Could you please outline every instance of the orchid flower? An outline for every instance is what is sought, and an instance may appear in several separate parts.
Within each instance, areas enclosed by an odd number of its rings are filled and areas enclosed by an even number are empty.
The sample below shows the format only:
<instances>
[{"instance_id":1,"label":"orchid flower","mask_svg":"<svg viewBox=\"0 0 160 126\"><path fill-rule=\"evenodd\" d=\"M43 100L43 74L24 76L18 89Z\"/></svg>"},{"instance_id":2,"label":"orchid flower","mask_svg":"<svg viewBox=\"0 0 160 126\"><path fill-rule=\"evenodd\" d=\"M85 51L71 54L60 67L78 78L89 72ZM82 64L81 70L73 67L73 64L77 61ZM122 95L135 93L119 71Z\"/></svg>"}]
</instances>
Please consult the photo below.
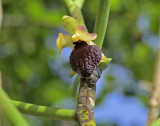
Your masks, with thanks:
<instances>
[{"instance_id":1,"label":"orchid flower","mask_svg":"<svg viewBox=\"0 0 160 126\"><path fill-rule=\"evenodd\" d=\"M59 33L59 35L57 39L56 44L58 49L59 55L63 49L63 48L70 47L72 48L72 52L74 51L76 43L81 43L81 42L85 43L84 42L88 45L92 45L96 46L96 44L91 40L95 40L97 38L97 34L95 33L88 33L87 29L83 25L79 24L79 23L75 18L68 16L63 16L62 21L63 26L66 31L67 31L69 35L66 35L62 33ZM106 58L102 52L100 51L101 52L101 56L102 56L100 60L97 65L102 64L100 63L105 63L105 64L109 63L112 59L110 58ZM75 72L76 71L71 70L70 75L70 77L74 76Z\"/></svg>"}]
</instances>

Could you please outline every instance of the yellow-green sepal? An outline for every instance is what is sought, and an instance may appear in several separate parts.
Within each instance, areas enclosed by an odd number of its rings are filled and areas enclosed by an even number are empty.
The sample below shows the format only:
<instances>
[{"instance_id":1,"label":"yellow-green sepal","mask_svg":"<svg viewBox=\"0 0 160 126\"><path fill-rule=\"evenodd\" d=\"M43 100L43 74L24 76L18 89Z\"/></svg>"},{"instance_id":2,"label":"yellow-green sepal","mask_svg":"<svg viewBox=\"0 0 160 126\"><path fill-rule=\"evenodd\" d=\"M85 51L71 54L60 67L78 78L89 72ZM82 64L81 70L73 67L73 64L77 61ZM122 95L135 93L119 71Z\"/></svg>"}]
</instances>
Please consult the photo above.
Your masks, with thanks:
<instances>
[{"instance_id":1,"label":"yellow-green sepal","mask_svg":"<svg viewBox=\"0 0 160 126\"><path fill-rule=\"evenodd\" d=\"M70 16L65 15L65 16L62 17L62 23L64 28L68 34L73 35L75 34L76 29L80 24L76 19Z\"/></svg>"},{"instance_id":2,"label":"yellow-green sepal","mask_svg":"<svg viewBox=\"0 0 160 126\"><path fill-rule=\"evenodd\" d=\"M108 63L113 59L111 58L106 58L102 52L102 58L98 66L99 67L103 70L108 66Z\"/></svg>"},{"instance_id":3,"label":"yellow-green sepal","mask_svg":"<svg viewBox=\"0 0 160 126\"><path fill-rule=\"evenodd\" d=\"M113 58L109 58L105 57L105 56L102 52L102 58L100 62L104 62L109 63L112 59Z\"/></svg>"},{"instance_id":4,"label":"yellow-green sepal","mask_svg":"<svg viewBox=\"0 0 160 126\"><path fill-rule=\"evenodd\" d=\"M69 76L71 78L77 73L71 69Z\"/></svg>"},{"instance_id":5,"label":"yellow-green sepal","mask_svg":"<svg viewBox=\"0 0 160 126\"><path fill-rule=\"evenodd\" d=\"M59 33L59 35L56 41L56 43L58 50L59 54L60 54L62 49L66 47L71 47L73 49L74 48L72 40L72 37L70 35L66 35L62 33Z\"/></svg>"},{"instance_id":6,"label":"yellow-green sepal","mask_svg":"<svg viewBox=\"0 0 160 126\"><path fill-rule=\"evenodd\" d=\"M107 58L109 62L108 63L112 61L112 58Z\"/></svg>"}]
</instances>

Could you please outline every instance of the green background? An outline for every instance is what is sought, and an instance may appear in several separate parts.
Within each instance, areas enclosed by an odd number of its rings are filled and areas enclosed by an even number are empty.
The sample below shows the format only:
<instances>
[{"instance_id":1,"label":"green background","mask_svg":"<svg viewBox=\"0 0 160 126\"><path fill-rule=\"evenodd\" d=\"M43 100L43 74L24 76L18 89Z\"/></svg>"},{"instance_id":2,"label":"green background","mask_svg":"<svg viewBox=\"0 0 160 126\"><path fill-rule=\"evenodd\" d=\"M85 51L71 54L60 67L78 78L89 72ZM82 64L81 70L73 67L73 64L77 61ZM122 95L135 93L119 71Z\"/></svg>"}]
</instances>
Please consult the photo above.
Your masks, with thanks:
<instances>
[{"instance_id":1,"label":"green background","mask_svg":"<svg viewBox=\"0 0 160 126\"><path fill-rule=\"evenodd\" d=\"M11 99L42 105L65 108L76 108L77 91L75 91L73 83L75 78L70 79L68 75L70 71L70 67L68 60L71 50L65 48L60 56L56 47L56 41L59 32L66 33L62 26L61 20L62 16L68 14L64 6L60 0L37 0L33 1L25 0L3 0L3 17L2 30L0 33L0 68L2 72L3 82L3 87ZM96 103L96 107L100 106L104 101L107 102L106 97L115 91L121 92L126 98L130 97L134 97L138 99L142 106L147 107L148 105L149 91L151 86L155 60L157 51L158 41L158 35L160 16L159 17L160 9L160 4L159 0L120 0L112 0L108 25L102 51L107 57L111 57L113 59L108 68L103 75L103 79L99 81L98 85ZM98 4L98 0L86 0L82 9L82 14L83 12L85 22L89 32L93 32ZM35 126L68 126L75 125L75 122L60 121L56 121L49 119L45 119L29 116L25 116L30 123ZM109 122L102 122L97 120L97 126L116 125L120 125L120 123L116 120ZM128 77L122 74L127 70ZM133 124L133 126L139 126L139 124ZM106 110L105 105L102 109L102 110ZM129 116L127 112L125 116ZM127 126L132 126L131 123ZM101 116L105 116L102 113Z\"/></svg>"}]
</instances>

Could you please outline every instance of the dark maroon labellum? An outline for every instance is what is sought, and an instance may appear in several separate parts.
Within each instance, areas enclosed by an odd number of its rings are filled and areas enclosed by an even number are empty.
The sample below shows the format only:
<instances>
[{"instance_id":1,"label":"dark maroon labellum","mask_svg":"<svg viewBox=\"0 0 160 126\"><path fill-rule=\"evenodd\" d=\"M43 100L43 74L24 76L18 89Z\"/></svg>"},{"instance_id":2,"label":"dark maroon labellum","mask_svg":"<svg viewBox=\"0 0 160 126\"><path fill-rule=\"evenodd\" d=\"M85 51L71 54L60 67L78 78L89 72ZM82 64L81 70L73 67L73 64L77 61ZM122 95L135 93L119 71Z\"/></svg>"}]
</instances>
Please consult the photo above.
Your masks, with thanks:
<instances>
[{"instance_id":1,"label":"dark maroon labellum","mask_svg":"<svg viewBox=\"0 0 160 126\"><path fill-rule=\"evenodd\" d=\"M85 42L81 42L83 41L79 42L76 42L74 43L75 45L74 49L71 54L70 57L70 63L71 67L73 70L74 71L83 77L89 77L93 72L97 66L99 64L102 57L102 55L100 49L95 45L89 45Z\"/></svg>"}]
</instances>

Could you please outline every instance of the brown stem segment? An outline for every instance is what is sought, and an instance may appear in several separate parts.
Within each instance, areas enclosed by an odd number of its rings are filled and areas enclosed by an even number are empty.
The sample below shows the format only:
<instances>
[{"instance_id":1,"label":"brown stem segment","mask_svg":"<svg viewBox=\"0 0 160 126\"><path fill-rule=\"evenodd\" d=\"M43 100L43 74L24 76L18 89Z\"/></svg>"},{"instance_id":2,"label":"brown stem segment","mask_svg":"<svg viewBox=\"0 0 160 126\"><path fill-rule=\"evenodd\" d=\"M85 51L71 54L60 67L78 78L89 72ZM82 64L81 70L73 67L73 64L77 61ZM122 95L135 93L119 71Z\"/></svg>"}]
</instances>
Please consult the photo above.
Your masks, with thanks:
<instances>
[{"instance_id":1,"label":"brown stem segment","mask_svg":"<svg viewBox=\"0 0 160 126\"><path fill-rule=\"evenodd\" d=\"M157 56L155 64L155 67L153 79L153 88L151 93L151 97L149 103L149 107L150 105L149 109L147 121L146 126L149 126L158 118L159 114L160 97L160 25L159 28L159 44L158 49Z\"/></svg>"},{"instance_id":2,"label":"brown stem segment","mask_svg":"<svg viewBox=\"0 0 160 126\"><path fill-rule=\"evenodd\" d=\"M78 103L75 118L76 116L76 120L80 126L96 126L95 120L94 118L94 114L93 110L95 106L95 99L96 87L96 83L100 77L100 76L102 72L102 71L98 66L97 68L90 77L84 78L80 78L80 86L79 90Z\"/></svg>"}]
</instances>

